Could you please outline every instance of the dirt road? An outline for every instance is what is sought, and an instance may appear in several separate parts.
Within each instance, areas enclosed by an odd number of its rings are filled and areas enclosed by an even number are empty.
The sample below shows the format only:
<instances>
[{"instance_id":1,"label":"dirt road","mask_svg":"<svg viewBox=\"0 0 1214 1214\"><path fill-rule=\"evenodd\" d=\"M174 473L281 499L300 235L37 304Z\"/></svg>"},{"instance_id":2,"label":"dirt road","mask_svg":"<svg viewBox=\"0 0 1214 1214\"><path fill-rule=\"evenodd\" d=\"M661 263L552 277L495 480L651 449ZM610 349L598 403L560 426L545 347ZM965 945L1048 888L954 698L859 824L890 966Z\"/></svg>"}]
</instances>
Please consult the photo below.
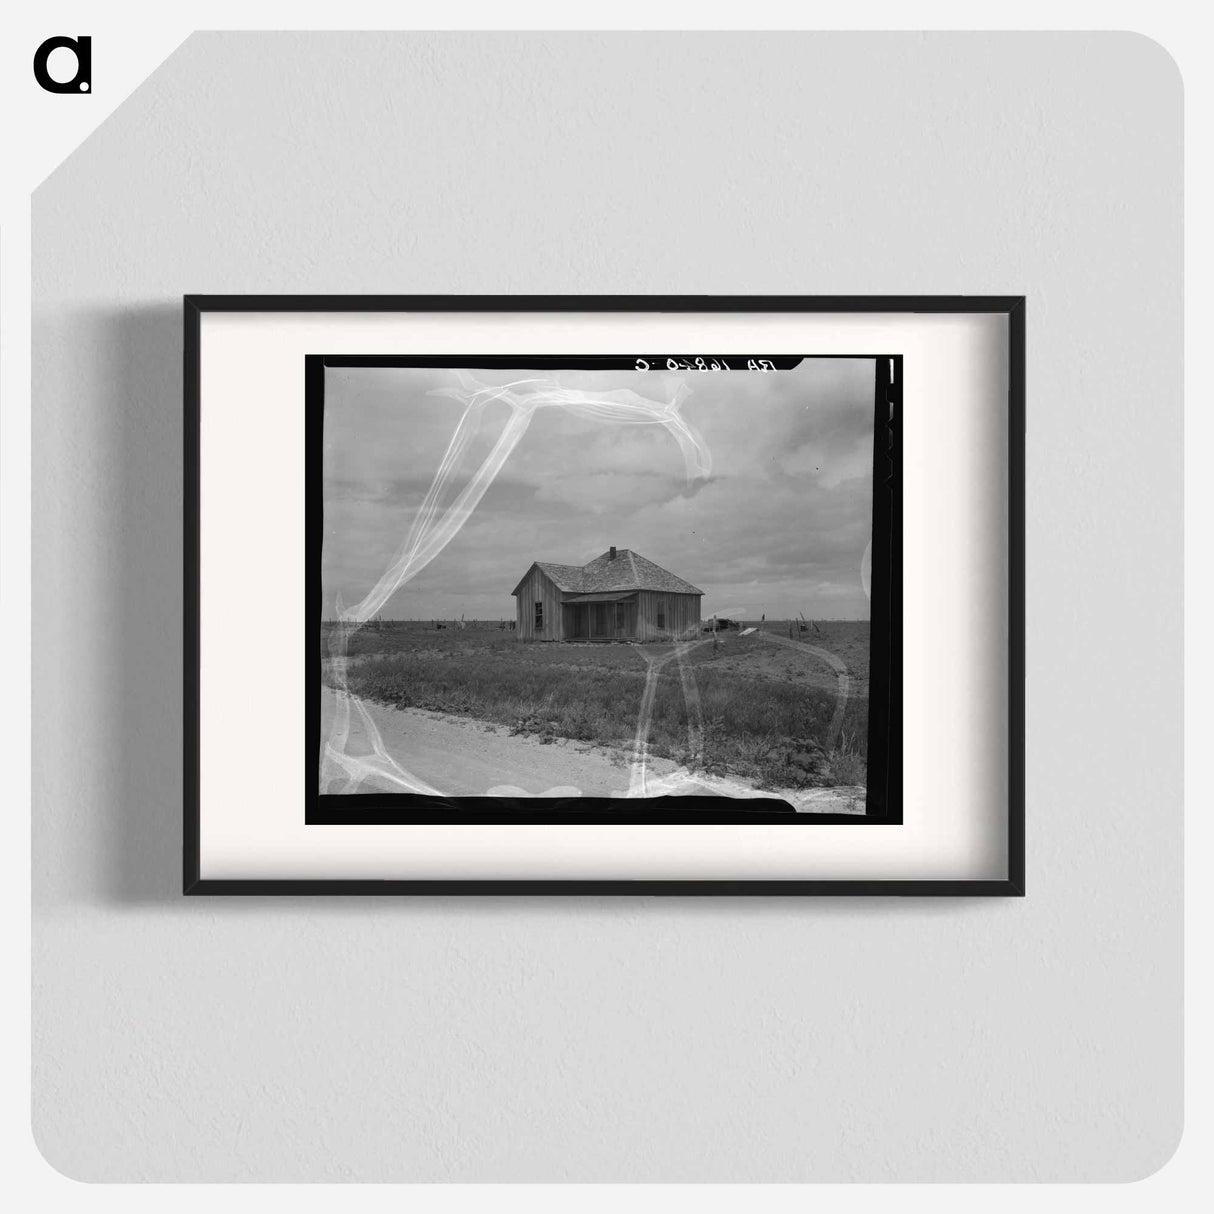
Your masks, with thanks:
<instances>
[{"instance_id":1,"label":"dirt road","mask_svg":"<svg viewBox=\"0 0 1214 1214\"><path fill-rule=\"evenodd\" d=\"M638 784L627 753L567 740L545 743L530 735L512 735L505 727L413 709L399 709L363 702L388 754L412 775L443 794L458 796L557 796L626 797ZM690 778L671 759L651 758L646 762L644 796L676 791L683 795L781 796L802 812L863 813L863 789L814 789L774 793L760 792L744 782L706 776ZM354 757L371 751L370 739L358 713L352 713L346 753ZM336 703L336 694L328 687L323 689L322 734L327 737ZM362 785L362 791L403 792L400 786L372 774Z\"/></svg>"}]
</instances>

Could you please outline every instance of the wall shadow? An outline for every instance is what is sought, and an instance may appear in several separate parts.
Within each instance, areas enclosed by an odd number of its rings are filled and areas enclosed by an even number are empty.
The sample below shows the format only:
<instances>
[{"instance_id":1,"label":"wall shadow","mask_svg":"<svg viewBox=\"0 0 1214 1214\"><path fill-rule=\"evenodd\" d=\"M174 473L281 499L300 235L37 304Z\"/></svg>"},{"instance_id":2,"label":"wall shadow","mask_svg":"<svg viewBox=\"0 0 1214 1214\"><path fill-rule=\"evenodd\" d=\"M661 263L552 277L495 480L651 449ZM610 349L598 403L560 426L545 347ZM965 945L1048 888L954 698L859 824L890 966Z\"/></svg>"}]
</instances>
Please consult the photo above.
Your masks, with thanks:
<instances>
[{"instance_id":1,"label":"wall shadow","mask_svg":"<svg viewBox=\"0 0 1214 1214\"><path fill-rule=\"evenodd\" d=\"M102 399L112 443L109 455L118 480L112 499L115 575L105 580L116 600L109 605L113 629L114 707L108 730L120 761L119 795L112 806L113 820L107 823L102 886L112 900L124 903L181 902L183 709L183 519L182 310L179 302L101 314L100 335L113 366L103 385Z\"/></svg>"}]
</instances>

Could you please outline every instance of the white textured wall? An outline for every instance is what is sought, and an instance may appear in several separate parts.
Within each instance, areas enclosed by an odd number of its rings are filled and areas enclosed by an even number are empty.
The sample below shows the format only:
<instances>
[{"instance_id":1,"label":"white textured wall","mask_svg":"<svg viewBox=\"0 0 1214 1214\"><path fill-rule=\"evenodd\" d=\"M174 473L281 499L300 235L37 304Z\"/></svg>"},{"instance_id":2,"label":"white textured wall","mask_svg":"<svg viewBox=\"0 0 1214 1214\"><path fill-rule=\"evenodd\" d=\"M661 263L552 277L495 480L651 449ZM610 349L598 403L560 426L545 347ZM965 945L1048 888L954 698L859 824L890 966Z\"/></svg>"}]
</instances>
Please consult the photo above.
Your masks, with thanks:
<instances>
[{"instance_id":1,"label":"white textured wall","mask_svg":"<svg viewBox=\"0 0 1214 1214\"><path fill-rule=\"evenodd\" d=\"M63 1172L86 1179L544 1180L1126 1180L1158 1168L1180 1135L1181 81L1165 52L1137 36L697 35L445 36L195 35L37 191L34 201L35 728L34 1127L42 1151ZM1029 895L1026 900L182 900L180 896L180 295L184 292L1023 292L1029 294ZM262 694L252 636L238 692Z\"/></svg>"}]
</instances>

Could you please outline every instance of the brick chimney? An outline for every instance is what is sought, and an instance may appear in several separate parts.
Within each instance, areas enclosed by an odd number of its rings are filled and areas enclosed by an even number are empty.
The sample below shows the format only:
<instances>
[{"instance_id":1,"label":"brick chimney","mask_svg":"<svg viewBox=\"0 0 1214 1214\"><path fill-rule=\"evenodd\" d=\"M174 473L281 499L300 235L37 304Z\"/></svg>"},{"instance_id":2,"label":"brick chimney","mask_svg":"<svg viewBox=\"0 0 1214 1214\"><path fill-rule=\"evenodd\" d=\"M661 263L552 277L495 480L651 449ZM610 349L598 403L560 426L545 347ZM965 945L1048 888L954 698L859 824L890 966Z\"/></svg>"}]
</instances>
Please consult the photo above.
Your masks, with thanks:
<instances>
[{"instance_id":1,"label":"brick chimney","mask_svg":"<svg viewBox=\"0 0 1214 1214\"><path fill-rule=\"evenodd\" d=\"M609 560L614 561L617 555L617 550L615 546L611 546L609 553Z\"/></svg>"}]
</instances>

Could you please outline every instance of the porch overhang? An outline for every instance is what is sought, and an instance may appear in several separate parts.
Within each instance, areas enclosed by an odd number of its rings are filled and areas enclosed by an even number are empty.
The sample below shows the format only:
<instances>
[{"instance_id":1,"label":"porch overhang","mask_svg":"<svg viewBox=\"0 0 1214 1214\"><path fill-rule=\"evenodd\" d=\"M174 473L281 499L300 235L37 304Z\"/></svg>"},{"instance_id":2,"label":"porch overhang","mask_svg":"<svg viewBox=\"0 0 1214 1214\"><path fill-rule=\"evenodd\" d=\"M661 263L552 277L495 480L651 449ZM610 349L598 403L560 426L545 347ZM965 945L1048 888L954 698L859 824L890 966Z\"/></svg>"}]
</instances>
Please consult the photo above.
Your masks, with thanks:
<instances>
[{"instance_id":1,"label":"porch overhang","mask_svg":"<svg viewBox=\"0 0 1214 1214\"><path fill-rule=\"evenodd\" d=\"M635 599L638 592L634 591L608 592L603 592L569 595L561 601L566 604L578 604L600 602L620 602Z\"/></svg>"}]
</instances>

